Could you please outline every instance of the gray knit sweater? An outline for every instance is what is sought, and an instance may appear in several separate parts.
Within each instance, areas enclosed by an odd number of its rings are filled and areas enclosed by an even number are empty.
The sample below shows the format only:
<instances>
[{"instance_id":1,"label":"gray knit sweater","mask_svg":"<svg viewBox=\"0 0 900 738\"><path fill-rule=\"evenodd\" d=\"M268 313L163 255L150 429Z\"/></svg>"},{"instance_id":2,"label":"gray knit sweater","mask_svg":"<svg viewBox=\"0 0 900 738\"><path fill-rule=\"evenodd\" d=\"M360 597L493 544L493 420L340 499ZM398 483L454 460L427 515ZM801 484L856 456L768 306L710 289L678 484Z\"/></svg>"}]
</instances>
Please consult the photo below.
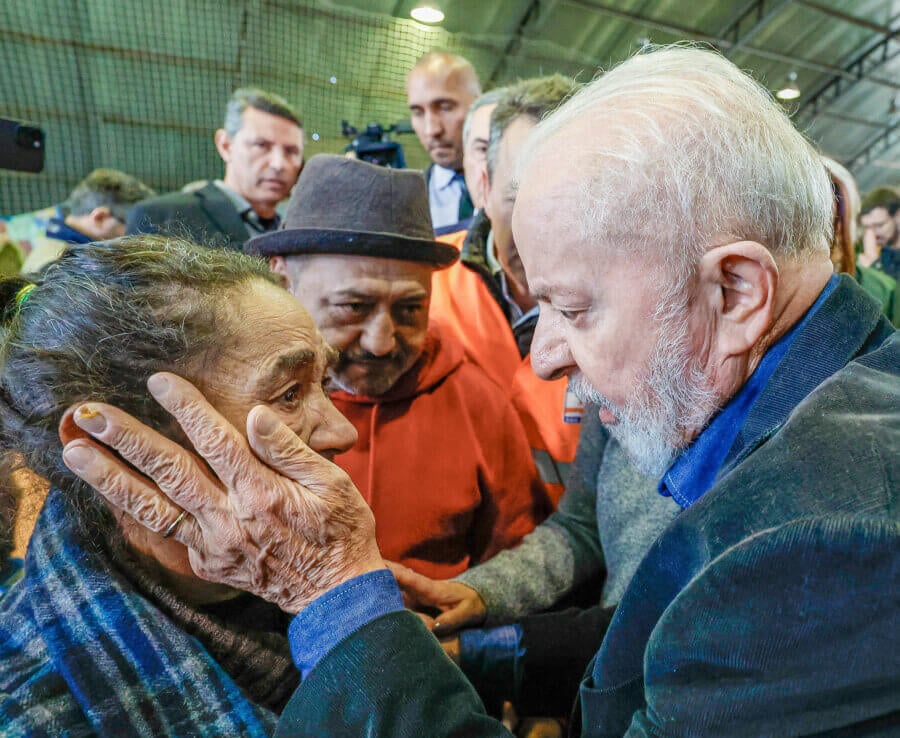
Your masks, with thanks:
<instances>
[{"instance_id":1,"label":"gray knit sweater","mask_svg":"<svg viewBox=\"0 0 900 738\"><path fill-rule=\"evenodd\" d=\"M567 480L566 491L556 512L522 541L517 548L499 554L490 560L460 575L455 579L477 590L487 604L487 626L513 622L528 614L547 609L575 587L605 567L606 575L599 599L601 605L609 606L617 603L648 548L681 509L673 500L657 493L658 480L639 474L616 441L611 440L600 422L595 408L586 408L577 455Z\"/></svg>"}]
</instances>

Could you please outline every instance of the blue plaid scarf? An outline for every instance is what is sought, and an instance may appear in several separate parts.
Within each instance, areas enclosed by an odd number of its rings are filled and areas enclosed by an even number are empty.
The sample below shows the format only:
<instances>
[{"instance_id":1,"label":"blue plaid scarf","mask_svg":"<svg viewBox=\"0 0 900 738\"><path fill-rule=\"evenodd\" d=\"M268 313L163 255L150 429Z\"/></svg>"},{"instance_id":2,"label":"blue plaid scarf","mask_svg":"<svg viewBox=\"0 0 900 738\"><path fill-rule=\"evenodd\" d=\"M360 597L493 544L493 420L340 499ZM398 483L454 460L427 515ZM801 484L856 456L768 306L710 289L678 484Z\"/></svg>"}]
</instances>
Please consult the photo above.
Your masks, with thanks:
<instances>
[{"instance_id":1,"label":"blue plaid scarf","mask_svg":"<svg viewBox=\"0 0 900 738\"><path fill-rule=\"evenodd\" d=\"M0 724L3 736L85 736L90 735L155 736L267 736L273 734L277 715L247 699L238 686L201 645L134 588L111 563L109 555L89 543L59 489L50 493L29 545L24 577L0 602Z\"/></svg>"}]
</instances>

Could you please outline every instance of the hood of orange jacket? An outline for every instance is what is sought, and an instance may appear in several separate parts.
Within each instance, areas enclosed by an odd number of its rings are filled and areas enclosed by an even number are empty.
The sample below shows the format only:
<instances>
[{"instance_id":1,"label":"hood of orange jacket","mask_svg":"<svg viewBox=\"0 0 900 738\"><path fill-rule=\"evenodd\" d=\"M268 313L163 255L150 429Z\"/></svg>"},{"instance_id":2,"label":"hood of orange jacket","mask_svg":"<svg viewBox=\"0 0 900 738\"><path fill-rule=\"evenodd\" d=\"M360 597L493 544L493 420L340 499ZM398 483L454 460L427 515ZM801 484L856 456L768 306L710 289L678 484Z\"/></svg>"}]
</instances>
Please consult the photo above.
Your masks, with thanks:
<instances>
[{"instance_id":1,"label":"hood of orange jacket","mask_svg":"<svg viewBox=\"0 0 900 738\"><path fill-rule=\"evenodd\" d=\"M440 326L431 325L421 357L388 393L375 398L338 391L330 394L335 405L357 429L359 438L355 447L335 457L335 462L347 472L375 514L377 542L383 556L435 578L448 578L521 540L547 509L545 493L530 458L527 437L506 390L494 383L477 367L464 359L464 350L452 334L442 334Z\"/></svg>"}]
</instances>

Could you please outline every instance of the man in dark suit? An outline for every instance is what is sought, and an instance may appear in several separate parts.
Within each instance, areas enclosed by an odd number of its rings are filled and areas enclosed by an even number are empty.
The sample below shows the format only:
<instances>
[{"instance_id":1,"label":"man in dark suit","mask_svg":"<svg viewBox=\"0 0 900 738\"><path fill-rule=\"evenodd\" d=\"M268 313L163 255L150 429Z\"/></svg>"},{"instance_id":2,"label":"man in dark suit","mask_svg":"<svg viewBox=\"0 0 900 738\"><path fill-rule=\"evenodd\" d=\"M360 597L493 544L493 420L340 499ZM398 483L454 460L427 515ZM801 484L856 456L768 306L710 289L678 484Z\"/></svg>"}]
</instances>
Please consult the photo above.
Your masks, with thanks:
<instances>
[{"instance_id":1,"label":"man in dark suit","mask_svg":"<svg viewBox=\"0 0 900 738\"><path fill-rule=\"evenodd\" d=\"M425 173L428 186L430 207L433 226L438 234L461 230L473 215L473 205L467 189L463 171L463 125L471 103L481 94L480 84L474 68L469 61L459 56L443 52L432 52L420 58L409 73L406 81L407 99L413 128L432 161Z\"/></svg>"},{"instance_id":2,"label":"man in dark suit","mask_svg":"<svg viewBox=\"0 0 900 738\"><path fill-rule=\"evenodd\" d=\"M534 129L519 160L513 228L530 287L542 306L531 355L538 375L572 377L610 435L682 510L652 544L630 580L580 687L572 727L586 736L888 736L900 726L900 411L900 337L853 279L833 275L828 248L833 194L822 160L763 88L715 52L675 47L636 56L592 83ZM334 466L316 456L272 413L256 407L246 423L250 450L189 384L168 376L151 382L157 395L223 482L217 481L186 452L106 405L104 430L93 433L164 488L156 488L90 441L74 441L79 474L114 503L157 531L167 531L198 552L192 559L204 577L243 586L297 614L289 629L293 657L305 680L281 716L278 735L478 736L509 735L486 715L476 694L417 616L404 610L397 584L382 562L359 493ZM597 533L582 520L570 533L589 538ZM436 598L439 610L456 605Z\"/></svg>"},{"instance_id":3,"label":"man in dark suit","mask_svg":"<svg viewBox=\"0 0 900 738\"><path fill-rule=\"evenodd\" d=\"M282 97L264 91L246 88L237 90L228 102L223 128L215 132L215 145L225 164L224 177L193 190L176 192L142 202L130 211L127 226L127 233L164 233L189 237L200 244L237 249L250 237L276 229L279 223L276 206L288 196L298 177L303 163L303 129L299 117Z\"/></svg>"}]
</instances>

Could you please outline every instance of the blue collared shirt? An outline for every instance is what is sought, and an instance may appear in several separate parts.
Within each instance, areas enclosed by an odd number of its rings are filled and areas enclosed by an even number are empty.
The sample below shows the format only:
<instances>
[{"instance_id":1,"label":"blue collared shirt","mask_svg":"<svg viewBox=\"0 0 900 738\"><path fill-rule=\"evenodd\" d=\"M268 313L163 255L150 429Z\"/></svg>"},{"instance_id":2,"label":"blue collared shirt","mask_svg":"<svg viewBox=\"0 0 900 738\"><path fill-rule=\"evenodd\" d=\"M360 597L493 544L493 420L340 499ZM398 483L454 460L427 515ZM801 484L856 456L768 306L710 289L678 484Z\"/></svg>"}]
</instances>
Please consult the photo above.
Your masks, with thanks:
<instances>
[{"instance_id":1,"label":"blue collared shirt","mask_svg":"<svg viewBox=\"0 0 900 738\"><path fill-rule=\"evenodd\" d=\"M354 578L325 593L312 602L293 619L287 632L293 659L303 679L309 674L321 658L345 638L364 625L383 615L404 609L401 593L395 579L389 570L381 569Z\"/></svg>"},{"instance_id":2,"label":"blue collared shirt","mask_svg":"<svg viewBox=\"0 0 900 738\"><path fill-rule=\"evenodd\" d=\"M94 239L66 224L63 218L54 217L49 220L46 229L46 237L72 244L85 244L89 243Z\"/></svg>"},{"instance_id":3,"label":"blue collared shirt","mask_svg":"<svg viewBox=\"0 0 900 738\"><path fill-rule=\"evenodd\" d=\"M688 508L712 487L729 453L755 402L769 381L797 335L837 286L839 277L833 275L815 302L801 319L768 350L751 376L739 391L700 434L690 446L682 452L659 482L659 493L664 496L670 496L684 509Z\"/></svg>"}]
</instances>

